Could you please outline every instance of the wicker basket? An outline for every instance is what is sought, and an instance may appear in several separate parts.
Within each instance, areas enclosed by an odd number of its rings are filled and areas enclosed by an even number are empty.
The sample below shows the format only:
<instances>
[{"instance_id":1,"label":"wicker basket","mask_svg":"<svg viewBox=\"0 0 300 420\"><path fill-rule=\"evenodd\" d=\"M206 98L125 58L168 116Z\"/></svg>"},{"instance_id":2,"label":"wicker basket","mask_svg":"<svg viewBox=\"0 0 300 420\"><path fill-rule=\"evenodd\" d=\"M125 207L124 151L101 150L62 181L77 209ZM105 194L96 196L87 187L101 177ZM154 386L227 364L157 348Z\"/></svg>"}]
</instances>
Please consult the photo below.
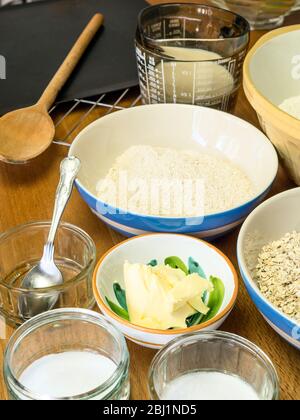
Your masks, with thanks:
<instances>
[{"instance_id":1,"label":"wicker basket","mask_svg":"<svg viewBox=\"0 0 300 420\"><path fill-rule=\"evenodd\" d=\"M249 53L245 61L244 68L244 89L247 97L252 106L256 110L262 128L277 149L292 179L300 186L300 121L284 112L279 108L279 104L285 99L292 96L300 95L300 25L295 25L273 31L262 37Z\"/></svg>"}]
</instances>

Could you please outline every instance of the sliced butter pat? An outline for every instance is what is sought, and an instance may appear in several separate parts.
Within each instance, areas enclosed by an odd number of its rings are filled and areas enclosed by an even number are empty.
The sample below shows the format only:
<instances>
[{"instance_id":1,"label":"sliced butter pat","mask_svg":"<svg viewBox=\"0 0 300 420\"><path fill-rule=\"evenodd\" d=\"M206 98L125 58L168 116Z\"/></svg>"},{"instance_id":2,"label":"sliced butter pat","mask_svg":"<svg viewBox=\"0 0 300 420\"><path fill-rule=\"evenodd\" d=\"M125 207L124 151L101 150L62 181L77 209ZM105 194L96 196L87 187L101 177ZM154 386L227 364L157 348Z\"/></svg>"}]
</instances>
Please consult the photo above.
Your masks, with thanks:
<instances>
[{"instance_id":1,"label":"sliced butter pat","mask_svg":"<svg viewBox=\"0 0 300 420\"><path fill-rule=\"evenodd\" d=\"M151 316L140 318L136 317L134 324L153 329L166 330L173 328L186 328L186 318L187 318L195 314L195 310L189 305L187 304L180 308L177 312L171 313L166 314L165 319L155 316L151 317Z\"/></svg>"},{"instance_id":2,"label":"sliced butter pat","mask_svg":"<svg viewBox=\"0 0 300 420\"><path fill-rule=\"evenodd\" d=\"M201 297L194 297L193 299L189 300L189 303L193 309L194 308L197 312L199 312L204 315L207 315L210 309L203 301Z\"/></svg>"},{"instance_id":3,"label":"sliced butter pat","mask_svg":"<svg viewBox=\"0 0 300 420\"><path fill-rule=\"evenodd\" d=\"M203 295L205 291L209 290L211 285L207 280L201 278L198 274L195 273L184 277L183 281L179 282L173 289L171 292L172 297L174 301L174 310L178 309L182 304L188 303L197 311L202 312L195 307L192 303L202 300Z\"/></svg>"},{"instance_id":4,"label":"sliced butter pat","mask_svg":"<svg viewBox=\"0 0 300 420\"><path fill-rule=\"evenodd\" d=\"M196 311L202 313L200 314L206 315L210 310L210 309L203 301L203 297L205 292L211 292L214 290L213 286L211 282L205 279L201 278L201 284L202 288L198 295L189 300L188 302ZM199 280L199 275L195 274L198 278Z\"/></svg>"},{"instance_id":5,"label":"sliced butter pat","mask_svg":"<svg viewBox=\"0 0 300 420\"><path fill-rule=\"evenodd\" d=\"M173 268L168 265L160 265L153 267L153 272L159 276L161 280L164 280L171 288L175 286L180 282L186 278L185 274L182 270Z\"/></svg>"},{"instance_id":6,"label":"sliced butter pat","mask_svg":"<svg viewBox=\"0 0 300 420\"><path fill-rule=\"evenodd\" d=\"M127 303L131 323L149 328L166 330L170 328L186 328L186 318L196 313L199 307L207 313L208 309L204 304L201 299L205 291L212 288L211 284L206 280L201 278L198 274L194 274L187 276L179 269L174 269L168 266L159 266L153 267L141 264L131 264L126 262L124 266L124 278L126 291Z\"/></svg>"}]
</instances>

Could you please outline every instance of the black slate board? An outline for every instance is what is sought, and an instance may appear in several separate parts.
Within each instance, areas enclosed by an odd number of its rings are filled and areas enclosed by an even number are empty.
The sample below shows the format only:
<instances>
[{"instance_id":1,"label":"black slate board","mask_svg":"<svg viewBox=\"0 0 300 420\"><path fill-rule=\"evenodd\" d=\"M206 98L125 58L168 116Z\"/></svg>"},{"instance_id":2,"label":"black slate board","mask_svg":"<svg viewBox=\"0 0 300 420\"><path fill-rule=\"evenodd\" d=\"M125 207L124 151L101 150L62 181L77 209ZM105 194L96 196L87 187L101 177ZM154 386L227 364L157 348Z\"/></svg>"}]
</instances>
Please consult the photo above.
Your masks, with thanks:
<instances>
[{"instance_id":1,"label":"black slate board","mask_svg":"<svg viewBox=\"0 0 300 420\"><path fill-rule=\"evenodd\" d=\"M133 86L138 83L134 48L134 39L137 22L137 16L140 10L148 5L142 0L48 0L23 6L8 7L0 10L0 55L5 56L7 69L6 80L0 79L0 115L14 109L30 105L36 102L44 89L77 38L94 13L99 12L103 13L105 17L105 24L93 42L79 65L58 98L59 102L96 95Z\"/></svg>"}]
</instances>

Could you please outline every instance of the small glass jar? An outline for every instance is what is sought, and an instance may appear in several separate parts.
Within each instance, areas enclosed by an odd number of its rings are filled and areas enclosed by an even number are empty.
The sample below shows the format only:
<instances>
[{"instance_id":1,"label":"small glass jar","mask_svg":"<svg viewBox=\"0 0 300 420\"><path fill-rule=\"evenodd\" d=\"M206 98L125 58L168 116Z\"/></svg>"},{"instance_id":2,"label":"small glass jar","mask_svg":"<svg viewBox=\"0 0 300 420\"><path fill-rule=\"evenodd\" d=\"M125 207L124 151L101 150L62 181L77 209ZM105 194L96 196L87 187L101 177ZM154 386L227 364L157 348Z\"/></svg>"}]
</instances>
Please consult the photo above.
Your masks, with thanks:
<instances>
[{"instance_id":1,"label":"small glass jar","mask_svg":"<svg viewBox=\"0 0 300 420\"><path fill-rule=\"evenodd\" d=\"M34 222L18 226L0 235L0 314L4 316L8 322L14 326L19 325L28 319L27 315L23 314L19 306L20 299L36 295L38 299L52 292L59 294L56 304L52 309L77 307L87 309L91 309L94 305L95 301L92 288L92 276L96 260L96 247L90 236L81 229L68 223L60 223L55 242L55 261L63 275L64 281L63 285L44 289L28 290L22 288L22 281L27 273L41 260L43 248L48 236L51 222Z\"/></svg>"},{"instance_id":2,"label":"small glass jar","mask_svg":"<svg viewBox=\"0 0 300 420\"><path fill-rule=\"evenodd\" d=\"M36 316L22 325L11 338L6 349L4 359L4 377L10 400L17 400L125 400L129 399L130 390L129 377L129 354L124 336L100 314L88 310L78 309L58 309ZM84 394L59 398L52 395L40 395L25 387L19 380L23 372L35 362L46 356L71 352L84 352L104 356L116 364L116 369L111 376L103 383L99 382L98 387Z\"/></svg>"},{"instance_id":3,"label":"small glass jar","mask_svg":"<svg viewBox=\"0 0 300 420\"><path fill-rule=\"evenodd\" d=\"M186 335L174 340L157 354L152 363L149 374L149 387L150 395L152 400L161 400L167 386L173 381L189 373L202 372L213 372L222 373L233 376L242 380L247 384L251 385L260 400L279 400L279 380L275 369L272 363L266 354L255 345L242 337L224 332L213 331L211 332L204 332Z\"/></svg>"}]
</instances>

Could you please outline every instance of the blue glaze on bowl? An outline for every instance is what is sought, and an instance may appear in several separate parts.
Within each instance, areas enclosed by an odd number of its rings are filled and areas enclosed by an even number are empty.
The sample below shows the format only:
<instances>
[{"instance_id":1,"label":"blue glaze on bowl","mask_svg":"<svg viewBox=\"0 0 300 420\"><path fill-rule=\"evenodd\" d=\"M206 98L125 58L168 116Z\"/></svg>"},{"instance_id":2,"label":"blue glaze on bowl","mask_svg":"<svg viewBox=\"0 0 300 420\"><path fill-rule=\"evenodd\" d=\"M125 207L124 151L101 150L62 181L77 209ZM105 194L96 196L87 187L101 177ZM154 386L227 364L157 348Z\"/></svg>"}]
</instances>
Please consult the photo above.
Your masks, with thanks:
<instances>
[{"instance_id":1,"label":"blue glaze on bowl","mask_svg":"<svg viewBox=\"0 0 300 420\"><path fill-rule=\"evenodd\" d=\"M243 270L242 265L239 259L239 266L241 275L245 284L247 290L253 302L269 324L287 341L295 347L300 350L300 326L298 325L273 306L263 297L261 293L257 288L253 286L253 281L249 279Z\"/></svg>"},{"instance_id":2,"label":"blue glaze on bowl","mask_svg":"<svg viewBox=\"0 0 300 420\"><path fill-rule=\"evenodd\" d=\"M194 234L200 237L205 238L219 237L239 226L253 209L260 204L270 191L272 184L267 190L257 197L245 204L231 210L224 212L205 216L186 218L169 218L154 216L141 215L130 213L126 213L119 209L106 204L101 201L84 188L78 180L76 180L76 186L81 196L95 214L111 227L126 236L134 236L140 234L156 232L165 233L175 233Z\"/></svg>"}]
</instances>

